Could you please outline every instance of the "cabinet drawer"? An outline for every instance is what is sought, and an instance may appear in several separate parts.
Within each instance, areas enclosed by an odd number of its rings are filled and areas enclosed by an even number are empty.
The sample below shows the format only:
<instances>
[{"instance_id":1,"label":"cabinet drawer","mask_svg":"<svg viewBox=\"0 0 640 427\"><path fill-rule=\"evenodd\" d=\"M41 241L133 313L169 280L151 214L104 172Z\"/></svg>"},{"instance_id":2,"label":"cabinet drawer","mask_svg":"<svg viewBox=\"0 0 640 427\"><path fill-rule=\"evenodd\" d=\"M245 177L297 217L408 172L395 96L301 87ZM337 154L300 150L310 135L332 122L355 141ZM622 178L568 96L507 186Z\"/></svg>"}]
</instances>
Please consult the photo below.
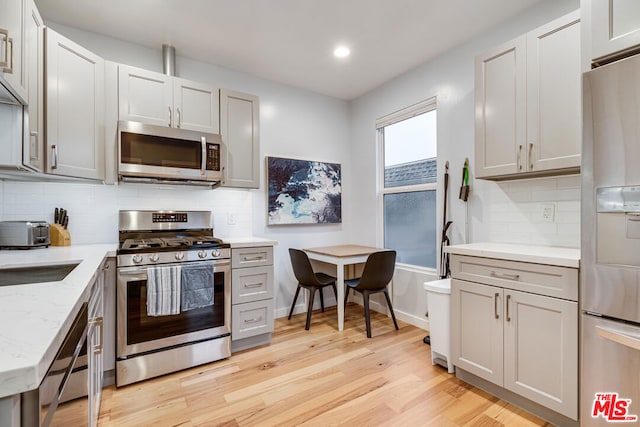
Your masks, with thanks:
<instances>
[{"instance_id":1,"label":"cabinet drawer","mask_svg":"<svg viewBox=\"0 0 640 427\"><path fill-rule=\"evenodd\" d=\"M273 266L266 266L264 267L259 267L235 269L232 270L232 303L237 304L273 298Z\"/></svg>"},{"instance_id":2,"label":"cabinet drawer","mask_svg":"<svg viewBox=\"0 0 640 427\"><path fill-rule=\"evenodd\" d=\"M578 293L578 269L522 262L458 255L452 255L451 260L452 277L457 279L486 284L543 295L577 301Z\"/></svg>"},{"instance_id":3,"label":"cabinet drawer","mask_svg":"<svg viewBox=\"0 0 640 427\"><path fill-rule=\"evenodd\" d=\"M273 246L266 247L244 248L232 249L232 268L237 268L261 266L273 264Z\"/></svg>"},{"instance_id":4,"label":"cabinet drawer","mask_svg":"<svg viewBox=\"0 0 640 427\"><path fill-rule=\"evenodd\" d=\"M259 301L242 304L237 304L232 306L232 340L237 340L262 334L272 332L274 328L273 311L272 300Z\"/></svg>"}]
</instances>

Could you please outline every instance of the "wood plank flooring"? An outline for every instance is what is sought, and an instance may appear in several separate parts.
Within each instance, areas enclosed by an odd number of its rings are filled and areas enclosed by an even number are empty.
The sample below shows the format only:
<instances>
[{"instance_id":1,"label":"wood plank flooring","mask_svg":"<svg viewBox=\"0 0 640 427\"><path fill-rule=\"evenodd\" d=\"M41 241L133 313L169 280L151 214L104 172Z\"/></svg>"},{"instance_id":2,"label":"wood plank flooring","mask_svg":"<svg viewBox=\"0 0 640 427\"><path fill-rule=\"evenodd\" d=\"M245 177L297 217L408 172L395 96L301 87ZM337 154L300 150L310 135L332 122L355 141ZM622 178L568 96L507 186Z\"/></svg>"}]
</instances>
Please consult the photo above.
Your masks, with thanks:
<instances>
[{"instance_id":1,"label":"wood plank flooring","mask_svg":"<svg viewBox=\"0 0 640 427\"><path fill-rule=\"evenodd\" d=\"M391 319L379 313L372 313L372 339L366 338L362 307L351 304L347 308L344 333L337 332L336 310L330 308L324 313L314 311L310 331L304 331L305 314L296 315L289 322L286 318L276 319L272 345L236 353L231 358L120 388L113 386L104 389L99 426L327 426L331 425L374 426L548 426L546 422L457 379L443 368L431 365L429 346L422 342L424 331L399 321L400 331L394 331Z\"/></svg>"}]
</instances>

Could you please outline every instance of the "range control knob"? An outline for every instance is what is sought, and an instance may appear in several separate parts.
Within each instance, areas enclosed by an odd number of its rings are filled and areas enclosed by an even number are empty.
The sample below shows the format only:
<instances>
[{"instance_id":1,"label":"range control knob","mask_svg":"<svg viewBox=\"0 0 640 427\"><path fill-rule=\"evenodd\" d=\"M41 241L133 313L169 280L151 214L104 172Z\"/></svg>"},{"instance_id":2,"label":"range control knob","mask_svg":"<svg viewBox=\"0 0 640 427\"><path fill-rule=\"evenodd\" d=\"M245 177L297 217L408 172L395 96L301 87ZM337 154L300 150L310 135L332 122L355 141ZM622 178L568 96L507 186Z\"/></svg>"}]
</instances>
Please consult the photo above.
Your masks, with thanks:
<instances>
[{"instance_id":1,"label":"range control knob","mask_svg":"<svg viewBox=\"0 0 640 427\"><path fill-rule=\"evenodd\" d=\"M214 257L219 257L220 255L220 251L218 249L214 249L213 251L212 249L211 255Z\"/></svg>"},{"instance_id":2,"label":"range control knob","mask_svg":"<svg viewBox=\"0 0 640 427\"><path fill-rule=\"evenodd\" d=\"M183 260L184 258L184 253L182 252L179 252L175 253L175 259L178 260Z\"/></svg>"},{"instance_id":3,"label":"range control knob","mask_svg":"<svg viewBox=\"0 0 640 427\"><path fill-rule=\"evenodd\" d=\"M134 263L141 263L143 261L143 257L141 255L137 254L138 255L134 255L132 259Z\"/></svg>"},{"instance_id":4,"label":"range control knob","mask_svg":"<svg viewBox=\"0 0 640 427\"><path fill-rule=\"evenodd\" d=\"M148 258L153 262L157 262L159 259L159 255L157 254L153 254Z\"/></svg>"},{"instance_id":5,"label":"range control knob","mask_svg":"<svg viewBox=\"0 0 640 427\"><path fill-rule=\"evenodd\" d=\"M201 258L205 258L207 255L206 251L202 250L198 251L198 257Z\"/></svg>"}]
</instances>

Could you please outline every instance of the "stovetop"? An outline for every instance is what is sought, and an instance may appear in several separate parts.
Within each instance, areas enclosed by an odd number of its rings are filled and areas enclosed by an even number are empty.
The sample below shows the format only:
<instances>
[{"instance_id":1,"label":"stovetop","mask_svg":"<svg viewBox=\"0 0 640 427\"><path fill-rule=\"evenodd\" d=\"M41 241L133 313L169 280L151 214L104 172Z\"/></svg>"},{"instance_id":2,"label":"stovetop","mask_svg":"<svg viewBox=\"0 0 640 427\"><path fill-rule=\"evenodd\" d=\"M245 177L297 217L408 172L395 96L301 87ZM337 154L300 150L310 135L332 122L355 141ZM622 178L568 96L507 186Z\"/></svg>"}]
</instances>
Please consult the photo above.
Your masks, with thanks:
<instances>
[{"instance_id":1,"label":"stovetop","mask_svg":"<svg viewBox=\"0 0 640 427\"><path fill-rule=\"evenodd\" d=\"M217 238L210 236L186 236L164 237L155 237L149 236L144 238L136 237L126 238L122 240L118 253L136 253L155 252L198 249L219 248L227 248L230 246Z\"/></svg>"}]
</instances>

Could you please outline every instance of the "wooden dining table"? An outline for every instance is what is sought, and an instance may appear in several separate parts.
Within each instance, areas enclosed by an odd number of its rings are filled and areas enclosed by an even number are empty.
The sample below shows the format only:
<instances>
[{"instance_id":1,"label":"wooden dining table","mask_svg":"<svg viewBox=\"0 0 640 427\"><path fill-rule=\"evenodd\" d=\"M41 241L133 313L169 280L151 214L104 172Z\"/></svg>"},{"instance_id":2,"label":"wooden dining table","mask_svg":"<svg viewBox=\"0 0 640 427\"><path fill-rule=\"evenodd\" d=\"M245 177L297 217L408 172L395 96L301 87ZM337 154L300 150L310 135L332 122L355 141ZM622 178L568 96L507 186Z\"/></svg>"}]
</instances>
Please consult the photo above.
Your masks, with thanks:
<instances>
[{"instance_id":1,"label":"wooden dining table","mask_svg":"<svg viewBox=\"0 0 640 427\"><path fill-rule=\"evenodd\" d=\"M316 247L303 249L307 254L309 259L335 265L336 271L337 301L336 301L338 316L338 330L343 332L344 324L344 304L343 304L345 292L344 271L345 266L358 264L366 262L368 256L372 253L386 249L382 248L350 244L340 245L320 247Z\"/></svg>"}]
</instances>

